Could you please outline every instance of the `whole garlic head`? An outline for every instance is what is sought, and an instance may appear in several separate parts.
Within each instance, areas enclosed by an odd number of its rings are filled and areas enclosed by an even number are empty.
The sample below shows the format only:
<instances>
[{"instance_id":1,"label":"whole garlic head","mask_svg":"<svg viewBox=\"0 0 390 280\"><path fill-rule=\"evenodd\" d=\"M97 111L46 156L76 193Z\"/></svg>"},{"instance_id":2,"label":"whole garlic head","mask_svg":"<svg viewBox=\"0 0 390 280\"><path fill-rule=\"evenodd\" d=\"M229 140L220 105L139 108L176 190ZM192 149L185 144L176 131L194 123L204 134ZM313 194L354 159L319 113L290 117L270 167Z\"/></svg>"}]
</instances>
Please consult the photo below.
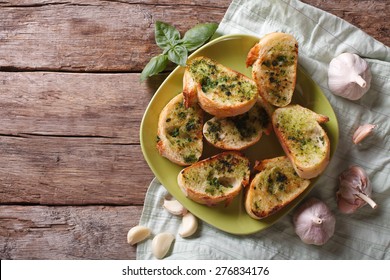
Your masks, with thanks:
<instances>
[{"instance_id":1,"label":"whole garlic head","mask_svg":"<svg viewBox=\"0 0 390 280\"><path fill-rule=\"evenodd\" d=\"M369 90L371 81L371 72L369 66L365 60L355 54L349 53L342 53L336 57L330 62L328 70L328 85L330 90L336 95L352 100L358 100Z\"/></svg>"},{"instance_id":2,"label":"whole garlic head","mask_svg":"<svg viewBox=\"0 0 390 280\"><path fill-rule=\"evenodd\" d=\"M342 172L339 176L339 188L336 194L337 202L339 210L343 213L349 214L354 212L368 203L373 209L377 208L377 205L370 197L372 193L372 187L369 178L366 173L364 169L359 166L351 166L351 167Z\"/></svg>"},{"instance_id":3,"label":"whole garlic head","mask_svg":"<svg viewBox=\"0 0 390 280\"><path fill-rule=\"evenodd\" d=\"M299 207L295 212L293 216L293 220L294 228L296 233L301 239L304 243L318 245L323 245L333 236L335 228L335 218L333 214L327 205L323 202L316 198L310 198Z\"/></svg>"}]
</instances>

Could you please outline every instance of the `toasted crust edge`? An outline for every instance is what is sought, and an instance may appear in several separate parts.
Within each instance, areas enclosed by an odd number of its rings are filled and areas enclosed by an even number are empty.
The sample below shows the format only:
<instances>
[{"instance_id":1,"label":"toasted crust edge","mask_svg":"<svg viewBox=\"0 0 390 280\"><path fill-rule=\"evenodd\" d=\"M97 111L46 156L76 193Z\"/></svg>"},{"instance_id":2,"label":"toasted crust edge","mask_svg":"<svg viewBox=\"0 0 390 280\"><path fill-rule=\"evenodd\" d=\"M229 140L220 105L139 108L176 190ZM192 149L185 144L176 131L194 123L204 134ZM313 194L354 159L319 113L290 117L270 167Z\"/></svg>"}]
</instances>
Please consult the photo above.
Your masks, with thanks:
<instances>
[{"instance_id":1,"label":"toasted crust edge","mask_svg":"<svg viewBox=\"0 0 390 280\"><path fill-rule=\"evenodd\" d=\"M251 183L247 189L245 195L245 201L244 206L246 211L249 216L257 220L264 219L278 212L289 204L295 199L310 185L311 181L308 179L301 178L302 180L303 188L302 192L296 194L296 195L292 196L287 200L285 202L274 207L268 211L254 211L251 206L252 200L251 196L253 193L253 184L255 184L257 176L260 176L260 174L267 166L267 165L272 163L276 161L288 159L288 157L286 156L274 157L276 158L265 159L261 161L256 161L254 167L255 170L259 171L252 180Z\"/></svg>"},{"instance_id":2,"label":"toasted crust edge","mask_svg":"<svg viewBox=\"0 0 390 280\"><path fill-rule=\"evenodd\" d=\"M183 93L179 93L179 94L175 96L165 105L163 109L160 113L158 121L157 135L159 139L156 144L156 147L160 155L166 158L172 162L178 165L183 166L188 166L193 163L188 163L178 157L178 155L172 151L167 143L167 137L163 132L165 125L165 121L168 113L172 105L177 103ZM201 128L198 134L199 140L197 141L201 141L202 145L201 149L203 150L203 136ZM201 127L202 127L203 123L203 111L201 117L202 123ZM184 95L183 100L184 102Z\"/></svg>"},{"instance_id":3,"label":"toasted crust edge","mask_svg":"<svg viewBox=\"0 0 390 280\"><path fill-rule=\"evenodd\" d=\"M277 121L275 120L278 110L276 110L272 116L272 124L276 135L286 155L290 160L295 170L300 177L304 179L310 179L314 178L318 176L325 170L329 163L330 159L330 141L328 136L324 128L319 124L325 123L329 121L329 117L317 113L312 110L314 120L317 122L319 129L323 130L324 141L326 144L325 155L323 161L316 165L309 167L304 167L298 163L296 157L292 153L288 145L288 141L286 140L284 136L277 127L276 124ZM288 105L291 106L298 106L296 105ZM304 109L305 107L300 106Z\"/></svg>"},{"instance_id":4,"label":"toasted crust edge","mask_svg":"<svg viewBox=\"0 0 390 280\"><path fill-rule=\"evenodd\" d=\"M296 84L297 71L298 63L298 43L296 39L293 35L287 33L279 32L275 32L267 34L261 38L259 42L252 47L248 53L246 60L246 66L248 67L252 66L252 77L256 84L258 88L259 94L265 99L273 105L278 107L282 107L286 106L291 103L294 91ZM291 41L295 43L296 49L296 58L294 66L295 69L291 87L287 96L285 96L286 100L283 101L273 102L269 96L268 92L264 89L263 84L264 80L259 80L256 70L257 66L261 64L264 60L268 51L274 46L274 41Z\"/></svg>"},{"instance_id":5,"label":"toasted crust edge","mask_svg":"<svg viewBox=\"0 0 390 280\"><path fill-rule=\"evenodd\" d=\"M226 206L230 204L231 202L241 191L244 188L249 184L249 161L242 153L235 151L226 151L197 162L192 165L181 170L178 175L177 178L178 185L179 187L186 197L200 204L204 204L208 206L214 206L220 203L225 201ZM187 187L183 178L183 174L190 168L195 167L206 164L210 161L214 161L221 157L223 157L228 154L232 154L237 157L239 157L247 162L248 168L248 174L247 178L244 177L240 184L227 193L224 193L223 195L211 197L205 194L194 191L192 188Z\"/></svg>"}]
</instances>

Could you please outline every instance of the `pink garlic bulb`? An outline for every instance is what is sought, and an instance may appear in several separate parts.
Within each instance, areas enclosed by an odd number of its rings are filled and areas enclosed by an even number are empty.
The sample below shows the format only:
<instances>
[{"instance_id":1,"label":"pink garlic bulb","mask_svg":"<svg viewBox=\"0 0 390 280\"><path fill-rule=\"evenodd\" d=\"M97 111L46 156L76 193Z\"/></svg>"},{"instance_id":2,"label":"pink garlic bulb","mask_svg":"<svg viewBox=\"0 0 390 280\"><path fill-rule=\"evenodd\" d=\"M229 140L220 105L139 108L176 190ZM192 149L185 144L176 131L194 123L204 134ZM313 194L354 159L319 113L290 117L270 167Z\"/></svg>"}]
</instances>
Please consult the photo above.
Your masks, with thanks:
<instances>
[{"instance_id":1,"label":"pink garlic bulb","mask_svg":"<svg viewBox=\"0 0 390 280\"><path fill-rule=\"evenodd\" d=\"M313 197L309 199L300 206L295 212L293 216L293 220L294 228L296 233L301 239L304 243L318 245L323 245L333 236L335 228L335 218L333 214L327 205L323 202L318 199Z\"/></svg>"},{"instance_id":2,"label":"pink garlic bulb","mask_svg":"<svg viewBox=\"0 0 390 280\"><path fill-rule=\"evenodd\" d=\"M339 188L336 193L336 197L339 210L343 213L349 214L354 212L368 203L373 209L377 208L377 205L370 197L372 193L372 188L368 177L364 169L358 166L352 166L340 174L339 179Z\"/></svg>"}]
</instances>

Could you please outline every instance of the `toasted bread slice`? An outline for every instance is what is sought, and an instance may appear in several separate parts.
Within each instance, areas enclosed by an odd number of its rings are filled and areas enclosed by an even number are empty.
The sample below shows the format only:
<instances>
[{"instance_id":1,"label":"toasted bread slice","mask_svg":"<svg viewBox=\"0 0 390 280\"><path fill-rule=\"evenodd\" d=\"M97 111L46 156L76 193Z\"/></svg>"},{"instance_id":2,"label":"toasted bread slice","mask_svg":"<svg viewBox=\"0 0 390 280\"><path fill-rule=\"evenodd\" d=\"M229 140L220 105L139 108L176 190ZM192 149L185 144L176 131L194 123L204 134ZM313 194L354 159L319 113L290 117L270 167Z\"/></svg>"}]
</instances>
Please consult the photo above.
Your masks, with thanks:
<instances>
[{"instance_id":1,"label":"toasted bread slice","mask_svg":"<svg viewBox=\"0 0 390 280\"><path fill-rule=\"evenodd\" d=\"M185 102L186 106L190 106L198 101L201 107L208 113L221 118L239 115L244 113L254 106L257 100L258 93L256 85L254 81L240 73L233 70L206 57L196 57L187 64L183 79L183 91L185 98Z\"/></svg>"},{"instance_id":2,"label":"toasted bread slice","mask_svg":"<svg viewBox=\"0 0 390 280\"><path fill-rule=\"evenodd\" d=\"M164 107L159 116L157 136L158 136L157 144L157 148L160 154L178 165L186 166L198 161L201 156L203 148L202 134L203 120L203 110L196 104L186 108L183 101L183 94L181 93L176 96Z\"/></svg>"},{"instance_id":3,"label":"toasted bread slice","mask_svg":"<svg viewBox=\"0 0 390 280\"><path fill-rule=\"evenodd\" d=\"M272 123L277 137L282 147L292 163L296 171L300 177L307 179L313 178L322 173L329 163L330 149L330 142L325 130L318 124L330 121L327 116L321 115L299 105L290 105L285 107L276 109L272 117Z\"/></svg>"},{"instance_id":4,"label":"toasted bread slice","mask_svg":"<svg viewBox=\"0 0 390 280\"><path fill-rule=\"evenodd\" d=\"M263 131L268 135L269 135L272 129L271 116L268 109L266 109L267 104L264 104L261 97L259 97L258 102L247 112L241 115L235 116L234 117L220 118L214 117L205 123L203 129L203 134L206 140L212 145L218 148L228 150L242 150L254 144L259 141L262 135Z\"/></svg>"},{"instance_id":5,"label":"toasted bread slice","mask_svg":"<svg viewBox=\"0 0 390 280\"><path fill-rule=\"evenodd\" d=\"M249 160L238 152L228 151L230 152L224 152L203 160L183 169L178 176L178 184L181 189L188 198L198 203L212 206L224 201L228 204L239 194L243 187L247 186L249 182L250 171L249 168Z\"/></svg>"},{"instance_id":6,"label":"toasted bread slice","mask_svg":"<svg viewBox=\"0 0 390 280\"><path fill-rule=\"evenodd\" d=\"M261 172L256 174L246 192L245 199L245 209L250 216L255 219L263 219L275 213L287 205L306 189L310 185L310 180L299 177L295 171L289 159L285 156L278 157L264 160L260 162L256 162L255 169Z\"/></svg>"},{"instance_id":7,"label":"toasted bread slice","mask_svg":"<svg viewBox=\"0 0 390 280\"><path fill-rule=\"evenodd\" d=\"M295 38L290 34L275 32L266 35L249 51L246 62L247 67L252 66L252 77L256 82L260 95L264 97L268 102L277 107L283 107L287 105L291 102L296 82L298 55L298 44Z\"/></svg>"}]
</instances>

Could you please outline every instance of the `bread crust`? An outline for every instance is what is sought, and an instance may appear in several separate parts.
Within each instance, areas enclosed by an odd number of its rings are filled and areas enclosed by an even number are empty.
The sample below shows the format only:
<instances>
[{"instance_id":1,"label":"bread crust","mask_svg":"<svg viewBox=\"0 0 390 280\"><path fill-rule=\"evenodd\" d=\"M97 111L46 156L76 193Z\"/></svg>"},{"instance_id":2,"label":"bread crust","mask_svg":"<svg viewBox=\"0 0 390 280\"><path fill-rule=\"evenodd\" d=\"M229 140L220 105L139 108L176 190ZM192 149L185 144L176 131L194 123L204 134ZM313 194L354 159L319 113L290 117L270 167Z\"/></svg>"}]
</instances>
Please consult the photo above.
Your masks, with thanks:
<instances>
[{"instance_id":1,"label":"bread crust","mask_svg":"<svg viewBox=\"0 0 390 280\"><path fill-rule=\"evenodd\" d=\"M254 47L252 47L247 56L246 63L247 67L252 66L252 77L257 85L260 95L273 105L279 107L283 107L287 105L291 102L296 83L297 68L298 60L298 44L295 38L289 34L279 32L276 32L265 35Z\"/></svg>"},{"instance_id":2,"label":"bread crust","mask_svg":"<svg viewBox=\"0 0 390 280\"><path fill-rule=\"evenodd\" d=\"M200 161L190 166L183 169L178 175L177 181L180 188L188 198L198 203L213 206L222 202L225 202L227 206L240 192L245 187L249 184L249 178L250 174L249 165L249 160L240 153L231 151L221 153Z\"/></svg>"},{"instance_id":3,"label":"bread crust","mask_svg":"<svg viewBox=\"0 0 390 280\"><path fill-rule=\"evenodd\" d=\"M160 113L158 123L158 128L157 132L158 140L156 145L157 149L161 156L165 157L174 163L183 166L187 166L199 160L203 150L203 136L202 132L203 122L203 112L199 106L195 104L186 108L184 105L184 98L182 92L170 100Z\"/></svg>"},{"instance_id":4,"label":"bread crust","mask_svg":"<svg viewBox=\"0 0 390 280\"><path fill-rule=\"evenodd\" d=\"M324 129L319 124L330 120L327 116L321 115L299 105L290 105L283 108L276 109L272 117L272 122L275 133L283 149L290 160L299 176L306 179L310 179L316 177L322 173L328 165L330 156L330 141Z\"/></svg>"},{"instance_id":5,"label":"bread crust","mask_svg":"<svg viewBox=\"0 0 390 280\"><path fill-rule=\"evenodd\" d=\"M256 102L258 94L256 85L254 81L246 76L215 61L209 58L200 56L195 58L188 63L183 78L183 89L186 105L198 101L203 110L210 114L221 118L239 115L248 111L253 107ZM245 90L239 89L245 85Z\"/></svg>"},{"instance_id":6,"label":"bread crust","mask_svg":"<svg viewBox=\"0 0 390 280\"><path fill-rule=\"evenodd\" d=\"M254 169L259 171L252 180L250 186L247 188L245 196L245 208L248 215L255 219L263 219L277 212L286 206L304 191L310 184L310 180L300 178L296 173L289 159L286 156L276 157L277 158L266 159L256 163Z\"/></svg>"}]
</instances>

